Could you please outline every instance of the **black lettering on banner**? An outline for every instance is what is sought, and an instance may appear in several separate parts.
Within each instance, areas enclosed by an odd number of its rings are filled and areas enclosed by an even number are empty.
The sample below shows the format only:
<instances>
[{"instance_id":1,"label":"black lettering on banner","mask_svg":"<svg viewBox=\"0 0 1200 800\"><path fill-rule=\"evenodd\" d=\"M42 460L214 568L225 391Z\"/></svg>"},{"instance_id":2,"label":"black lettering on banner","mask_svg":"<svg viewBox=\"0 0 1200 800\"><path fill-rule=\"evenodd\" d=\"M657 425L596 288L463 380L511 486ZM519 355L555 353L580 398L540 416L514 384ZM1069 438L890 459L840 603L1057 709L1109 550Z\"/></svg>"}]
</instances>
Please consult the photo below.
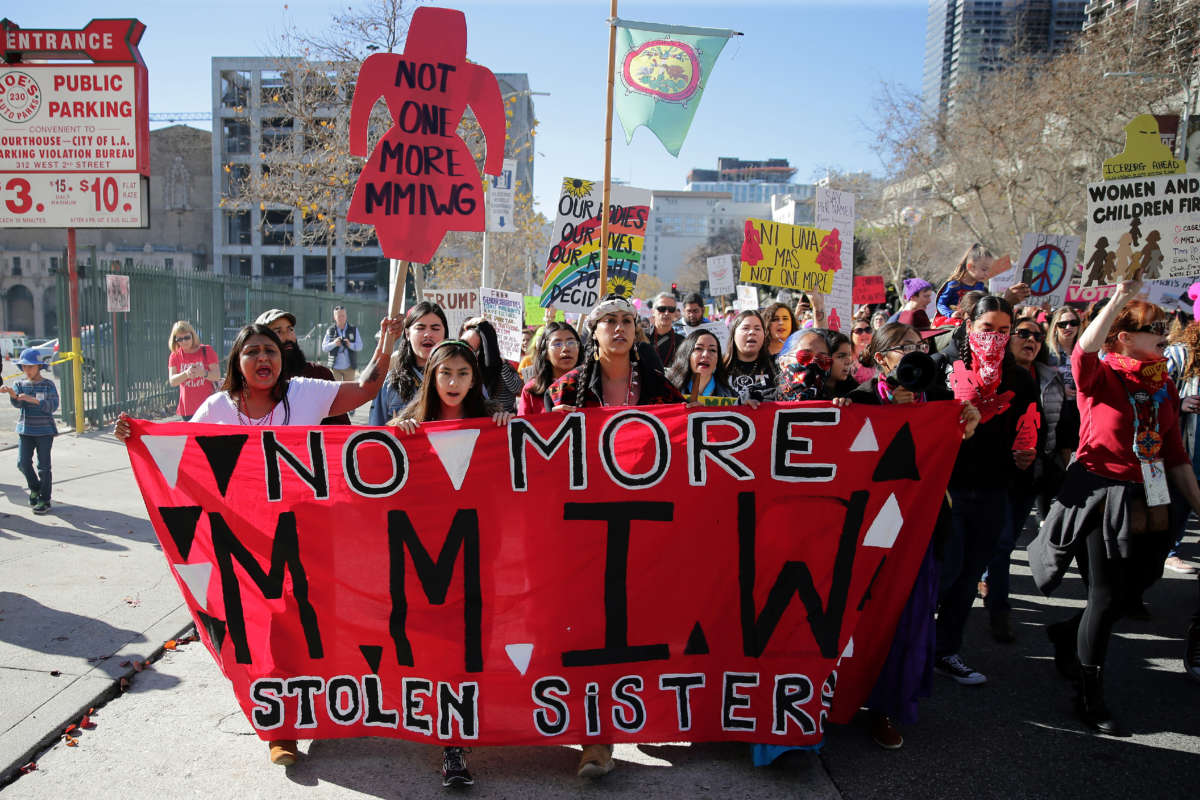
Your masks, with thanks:
<instances>
[{"instance_id":1,"label":"black lettering on banner","mask_svg":"<svg viewBox=\"0 0 1200 800\"><path fill-rule=\"evenodd\" d=\"M395 710L382 708L382 692L380 678L376 675L367 675L362 677L364 704L365 708L362 722L363 726L396 728L399 723L399 715Z\"/></svg>"},{"instance_id":2,"label":"black lettering on banner","mask_svg":"<svg viewBox=\"0 0 1200 800\"><path fill-rule=\"evenodd\" d=\"M286 695L298 695L296 728L315 728L317 724L314 711L313 695L322 692L325 686L325 681L321 677L307 676L289 678L286 682Z\"/></svg>"},{"instance_id":3,"label":"black lettering on banner","mask_svg":"<svg viewBox=\"0 0 1200 800\"><path fill-rule=\"evenodd\" d=\"M748 696L738 691L741 686L756 687L759 682L759 673L741 673L725 672L723 676L722 729L726 731L734 731L741 730L752 731L756 730L756 719L739 717L734 715L734 711L740 708L749 708L751 702Z\"/></svg>"},{"instance_id":4,"label":"black lettering on banner","mask_svg":"<svg viewBox=\"0 0 1200 800\"><path fill-rule=\"evenodd\" d=\"M632 520L667 522L673 521L673 504L661 502L627 502L565 503L563 517L565 521L603 521L607 523L606 559L604 580L605 644L603 648L566 651L562 653L562 663L565 667L588 666L669 659L669 649L667 643L631 646L628 642L628 603L627 588L628 558Z\"/></svg>"},{"instance_id":5,"label":"black lettering on banner","mask_svg":"<svg viewBox=\"0 0 1200 800\"><path fill-rule=\"evenodd\" d=\"M600 450L601 460L610 478L619 485L631 489L641 489L653 487L661 481L669 469L671 457L671 450L669 446L669 436L666 426L656 416L640 411L627 411L618 413L605 422L600 434ZM641 422L651 430L655 444L654 457L654 465L646 472L639 475L625 472L617 462L615 450L615 438L620 429L626 425L635 422Z\"/></svg>"},{"instance_id":6,"label":"black lettering on banner","mask_svg":"<svg viewBox=\"0 0 1200 800\"><path fill-rule=\"evenodd\" d=\"M348 487L357 494L367 497L385 497L394 494L405 484L408 468L406 452L395 436L386 431L368 430L349 436L344 443L342 456L343 470ZM359 447L366 442L374 442L383 446L388 453L392 466L392 475L388 480L380 484L367 483L361 479L358 452Z\"/></svg>"},{"instance_id":7,"label":"black lettering on banner","mask_svg":"<svg viewBox=\"0 0 1200 800\"><path fill-rule=\"evenodd\" d=\"M693 412L688 418L689 484L695 486L707 485L707 462L711 461L737 480L753 480L754 474L746 465L731 456L752 445L755 439L755 430L749 419L741 414L729 412ZM726 426L736 428L737 437L727 442L709 442L706 437L709 427Z\"/></svg>"},{"instance_id":8,"label":"black lettering on banner","mask_svg":"<svg viewBox=\"0 0 1200 800\"><path fill-rule=\"evenodd\" d=\"M810 735L817 731L817 726L811 716L800 707L813 699L813 684L807 676L800 674L776 675L774 691L772 733L783 735L787 733L789 720L797 724L804 733Z\"/></svg>"},{"instance_id":9,"label":"black lettering on banner","mask_svg":"<svg viewBox=\"0 0 1200 800\"><path fill-rule=\"evenodd\" d=\"M706 681L704 673L693 673L691 674L664 674L659 676L659 689L664 690L674 690L677 698L677 723L680 731L690 731L692 724L690 705L690 690L694 688L704 688Z\"/></svg>"},{"instance_id":10,"label":"black lettering on banner","mask_svg":"<svg viewBox=\"0 0 1200 800\"><path fill-rule=\"evenodd\" d=\"M432 716L420 712L424 711L426 699L432 699L433 693L433 683L426 679L405 677L402 681L404 716L403 727L408 730L427 735L432 735ZM425 695L424 699L417 697L418 693Z\"/></svg>"},{"instance_id":11,"label":"black lettering on banner","mask_svg":"<svg viewBox=\"0 0 1200 800\"><path fill-rule=\"evenodd\" d=\"M400 666L415 666L412 648L406 632L407 606L405 548L411 555L418 579L429 602L434 605L444 604L454 573L454 568L460 549L463 554L465 671L482 672L482 651L481 636L482 604L479 531L477 512L473 509L459 509L454 516L442 548L435 563L417 535L406 513L394 510L388 512L388 535L390 558L390 591L393 603L389 624L389 630L395 646L397 661Z\"/></svg>"},{"instance_id":12,"label":"black lettering on banner","mask_svg":"<svg viewBox=\"0 0 1200 800\"><path fill-rule=\"evenodd\" d=\"M585 731L588 736L594 736L599 735L601 731L599 717L599 705L598 698L599 688L597 682L588 682L585 688L585 709L586 727Z\"/></svg>"},{"instance_id":13,"label":"black lettering on banner","mask_svg":"<svg viewBox=\"0 0 1200 800\"><path fill-rule=\"evenodd\" d=\"M361 713L361 702L358 682L352 676L340 675L328 680L325 691L328 715L334 722L340 725L352 725L357 721ZM348 703L343 704L342 699L343 694Z\"/></svg>"},{"instance_id":14,"label":"black lettering on banner","mask_svg":"<svg viewBox=\"0 0 1200 800\"><path fill-rule=\"evenodd\" d=\"M462 682L456 694L450 683L438 682L439 738L448 738L452 736L452 729L454 720L458 721L459 734L462 739L478 739L478 682Z\"/></svg>"},{"instance_id":15,"label":"black lettering on banner","mask_svg":"<svg viewBox=\"0 0 1200 800\"><path fill-rule=\"evenodd\" d=\"M793 464L790 457L793 453L807 455L812 453L812 439L791 436L791 430L793 425L827 426L837 425L840 420L840 409L802 408L796 409L778 410L775 415L772 438L772 478L787 482L823 482L832 481L836 473L836 464Z\"/></svg>"},{"instance_id":16,"label":"black lettering on banner","mask_svg":"<svg viewBox=\"0 0 1200 800\"><path fill-rule=\"evenodd\" d=\"M548 676L537 680L532 687L531 694L533 701L538 707L533 713L534 725L540 734L547 737L559 735L567 728L570 718L568 705L557 695L565 695L569 693L569 685L565 678L557 676Z\"/></svg>"},{"instance_id":17,"label":"black lettering on banner","mask_svg":"<svg viewBox=\"0 0 1200 800\"><path fill-rule=\"evenodd\" d=\"M869 492L857 490L844 502L847 509L833 567L828 602L824 603L815 586L811 572L805 562L789 561L784 564L771 588L761 613L756 614L754 591L756 580L756 516L754 492L738 493L739 582L744 655L757 658L762 655L793 594L798 595L806 610L811 630L823 658L838 658L838 643L850 585L858 540Z\"/></svg>"},{"instance_id":18,"label":"black lettering on banner","mask_svg":"<svg viewBox=\"0 0 1200 800\"><path fill-rule=\"evenodd\" d=\"M284 709L280 697L284 690L283 680L268 678L263 678L252 682L250 689L250 696L255 705L252 714L253 724L257 730L269 730L282 727L284 719Z\"/></svg>"},{"instance_id":19,"label":"black lettering on banner","mask_svg":"<svg viewBox=\"0 0 1200 800\"><path fill-rule=\"evenodd\" d=\"M614 725L623 731L629 733L640 731L646 723L646 711L644 703L637 693L643 690L642 677L635 675L621 677L612 687L612 697L617 704L612 709L612 717Z\"/></svg>"},{"instance_id":20,"label":"black lettering on banner","mask_svg":"<svg viewBox=\"0 0 1200 800\"><path fill-rule=\"evenodd\" d=\"M528 491L528 480L525 443L531 443L547 461L565 441L569 440L568 461L571 490L587 489L586 460L584 455L585 423L583 414L576 412L567 415L548 439L543 439L528 419L514 418L508 426L511 483L514 491Z\"/></svg>"},{"instance_id":21,"label":"black lettering on banner","mask_svg":"<svg viewBox=\"0 0 1200 800\"><path fill-rule=\"evenodd\" d=\"M314 429L308 432L308 445L311 468L306 467L302 461L285 447L279 444L273 431L264 431L262 435L262 444L266 473L267 495L269 501L280 501L282 497L281 477L279 461L280 456L288 463L299 477L313 490L315 498L320 500L329 499L329 490L322 430Z\"/></svg>"},{"instance_id":22,"label":"black lettering on banner","mask_svg":"<svg viewBox=\"0 0 1200 800\"><path fill-rule=\"evenodd\" d=\"M319 660L324 655L316 612L308 597L308 583L306 573L300 559L295 513L290 511L279 514L271 552L269 572L263 570L249 550L238 540L218 512L209 512L210 525L214 554L220 573L229 637L234 643L236 663L253 663L247 639L240 584L232 560L237 560L245 573L258 588L264 599L279 599L283 596L285 571L292 573L292 590L310 658Z\"/></svg>"}]
</instances>

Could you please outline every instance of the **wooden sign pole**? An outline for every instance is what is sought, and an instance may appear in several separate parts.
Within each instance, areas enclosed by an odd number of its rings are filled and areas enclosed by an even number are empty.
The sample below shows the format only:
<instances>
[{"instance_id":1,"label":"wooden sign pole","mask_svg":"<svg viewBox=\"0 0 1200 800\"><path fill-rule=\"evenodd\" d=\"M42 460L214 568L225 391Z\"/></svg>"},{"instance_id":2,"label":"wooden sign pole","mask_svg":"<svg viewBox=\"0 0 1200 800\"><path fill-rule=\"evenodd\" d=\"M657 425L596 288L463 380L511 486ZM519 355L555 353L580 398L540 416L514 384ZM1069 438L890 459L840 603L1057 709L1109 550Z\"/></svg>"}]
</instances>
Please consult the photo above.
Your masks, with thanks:
<instances>
[{"instance_id":1,"label":"wooden sign pole","mask_svg":"<svg viewBox=\"0 0 1200 800\"><path fill-rule=\"evenodd\" d=\"M613 110L614 77L618 6L618 0L611 0L610 34L609 39L605 129L605 146L600 235L600 260L599 267L598 300L607 295L608 234L611 180L611 161Z\"/></svg>"}]
</instances>

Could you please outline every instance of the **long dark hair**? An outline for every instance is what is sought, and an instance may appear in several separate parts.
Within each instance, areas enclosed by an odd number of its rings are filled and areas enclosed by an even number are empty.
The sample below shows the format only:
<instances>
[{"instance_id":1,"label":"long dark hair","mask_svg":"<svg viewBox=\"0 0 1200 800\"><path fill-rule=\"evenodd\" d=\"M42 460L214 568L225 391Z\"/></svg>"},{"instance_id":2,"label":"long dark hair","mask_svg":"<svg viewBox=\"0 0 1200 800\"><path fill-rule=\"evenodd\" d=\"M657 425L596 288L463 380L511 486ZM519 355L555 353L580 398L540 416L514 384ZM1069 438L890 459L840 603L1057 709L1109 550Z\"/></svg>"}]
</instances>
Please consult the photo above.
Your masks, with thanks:
<instances>
[{"instance_id":1,"label":"long dark hair","mask_svg":"<svg viewBox=\"0 0 1200 800\"><path fill-rule=\"evenodd\" d=\"M245 378L241 371L240 358L247 341L253 336L262 336L270 340L280 351L280 373L271 391L271 397L276 403L283 402L284 408L284 426L290 423L290 405L288 399L288 378L283 369L283 346L281 340L268 326L259 324L248 324L240 330L232 345L227 362L224 379L220 389L237 403L245 387Z\"/></svg>"},{"instance_id":2,"label":"long dark hair","mask_svg":"<svg viewBox=\"0 0 1200 800\"><path fill-rule=\"evenodd\" d=\"M724 362L727 372L741 374L742 371L738 363L738 353L734 337L738 328L743 321L751 317L757 318L762 325L763 331L763 342L751 372L756 374L763 373L774 376L775 372L774 361L768 349L767 328L758 312L754 310L747 309L740 312L735 316L730 325L730 345L724 357Z\"/></svg>"},{"instance_id":3,"label":"long dark hair","mask_svg":"<svg viewBox=\"0 0 1200 800\"><path fill-rule=\"evenodd\" d=\"M983 295L968 313L962 325L951 336L957 347L958 354L965 367L971 368L973 364L968 338L969 330L975 319L986 313L997 311L1007 314L1010 319L1010 325L1014 317L1013 309L1007 300L1000 296L994 295ZM1011 360L1011 356L1006 349L1005 356L1006 361Z\"/></svg>"},{"instance_id":4,"label":"long dark hair","mask_svg":"<svg viewBox=\"0 0 1200 800\"><path fill-rule=\"evenodd\" d=\"M399 419L410 419L420 422L438 421L442 412L442 403L437 388L436 372L439 366L455 357L461 357L470 365L472 372L472 384L463 399L462 404L465 418L487 417L494 413L494 406L483 397L481 380L482 372L474 351L467 343L460 340L445 340L433 348L424 371L425 377L415 397L398 415Z\"/></svg>"},{"instance_id":5,"label":"long dark hair","mask_svg":"<svg viewBox=\"0 0 1200 800\"><path fill-rule=\"evenodd\" d=\"M460 332L460 337L468 331L473 330L479 335L480 343L478 358L482 375L483 385L489 396L495 396L500 381L503 361L501 356L497 334L491 322L485 319L474 319L468 321Z\"/></svg>"},{"instance_id":6,"label":"long dark hair","mask_svg":"<svg viewBox=\"0 0 1200 800\"><path fill-rule=\"evenodd\" d=\"M411 398L415 396L418 386L418 381L414 373L417 364L416 357L408 338L408 330L417 320L429 314L435 314L443 324L446 337L450 336L445 314L439 304L421 300L406 313L404 323L404 331L400 340L398 350L398 357L394 358L385 379L385 385L394 390L403 398Z\"/></svg>"},{"instance_id":7,"label":"long dark hair","mask_svg":"<svg viewBox=\"0 0 1200 800\"><path fill-rule=\"evenodd\" d=\"M901 345L910 332L920 335L915 328L907 324L893 321L882 326L873 333L870 343L864 352L864 358L869 358L869 365L878 369L882 372L883 368L875 359L876 355L885 352Z\"/></svg>"},{"instance_id":8,"label":"long dark hair","mask_svg":"<svg viewBox=\"0 0 1200 800\"><path fill-rule=\"evenodd\" d=\"M790 326L789 335L799 330L799 324L793 311L786 303L776 302L769 305L761 312L760 316L764 324L764 328L769 336L769 326L778 310L781 309L785 310L790 320Z\"/></svg>"},{"instance_id":9,"label":"long dark hair","mask_svg":"<svg viewBox=\"0 0 1200 800\"><path fill-rule=\"evenodd\" d=\"M694 376L690 363L690 357L693 352L700 337L709 335L717 345L717 356L713 376L718 386L728 386L726 367L722 358L720 339L710 331L705 329L698 329L691 332L680 344L673 360L666 372L666 379L682 392L688 392L688 382L692 380Z\"/></svg>"},{"instance_id":10,"label":"long dark hair","mask_svg":"<svg viewBox=\"0 0 1200 800\"><path fill-rule=\"evenodd\" d=\"M547 391L555 379L554 366L549 357L549 342L551 335L559 331L568 331L579 343L580 337L574 327L564 321L553 321L545 325L534 349L532 365L534 383L532 389L533 394L542 395ZM582 346L576 352L576 362L575 367L579 365L582 352Z\"/></svg>"}]
</instances>

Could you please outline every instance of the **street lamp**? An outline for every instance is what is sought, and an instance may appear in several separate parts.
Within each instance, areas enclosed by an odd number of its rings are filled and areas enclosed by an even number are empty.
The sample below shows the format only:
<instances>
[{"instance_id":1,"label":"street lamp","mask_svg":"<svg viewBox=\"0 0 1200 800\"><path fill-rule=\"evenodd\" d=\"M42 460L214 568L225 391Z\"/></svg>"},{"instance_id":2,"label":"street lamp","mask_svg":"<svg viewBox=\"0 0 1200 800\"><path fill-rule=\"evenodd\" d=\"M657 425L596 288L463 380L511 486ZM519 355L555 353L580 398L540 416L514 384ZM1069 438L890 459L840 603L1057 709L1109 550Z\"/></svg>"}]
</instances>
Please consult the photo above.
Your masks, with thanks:
<instances>
[{"instance_id":1,"label":"street lamp","mask_svg":"<svg viewBox=\"0 0 1200 800\"><path fill-rule=\"evenodd\" d=\"M1143 80L1166 79L1175 79L1184 90L1185 100L1182 114L1180 120L1180 128L1179 135L1182 141L1180 152L1180 160L1187 164L1187 145L1188 127L1192 102L1192 97L1190 85L1190 73L1188 82L1181 76L1175 73L1152 73L1128 71L1124 72L1107 72L1103 74L1103 78L1121 77L1130 78L1139 78Z\"/></svg>"}]
</instances>

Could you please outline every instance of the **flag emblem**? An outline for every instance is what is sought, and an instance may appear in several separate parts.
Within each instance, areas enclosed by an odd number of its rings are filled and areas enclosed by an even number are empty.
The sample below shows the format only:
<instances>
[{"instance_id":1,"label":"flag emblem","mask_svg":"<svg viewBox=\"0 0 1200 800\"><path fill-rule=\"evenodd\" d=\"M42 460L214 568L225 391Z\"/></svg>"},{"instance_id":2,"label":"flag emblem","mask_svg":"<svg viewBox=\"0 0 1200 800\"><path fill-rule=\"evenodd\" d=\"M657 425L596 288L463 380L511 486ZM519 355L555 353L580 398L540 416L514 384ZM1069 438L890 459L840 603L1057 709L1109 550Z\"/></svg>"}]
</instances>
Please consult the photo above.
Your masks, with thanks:
<instances>
[{"instance_id":1,"label":"flag emblem","mask_svg":"<svg viewBox=\"0 0 1200 800\"><path fill-rule=\"evenodd\" d=\"M626 54L622 71L623 82L628 90L643 93L664 101L684 103L695 94L700 85L701 67L696 49L684 41L654 40L645 43Z\"/></svg>"}]
</instances>

